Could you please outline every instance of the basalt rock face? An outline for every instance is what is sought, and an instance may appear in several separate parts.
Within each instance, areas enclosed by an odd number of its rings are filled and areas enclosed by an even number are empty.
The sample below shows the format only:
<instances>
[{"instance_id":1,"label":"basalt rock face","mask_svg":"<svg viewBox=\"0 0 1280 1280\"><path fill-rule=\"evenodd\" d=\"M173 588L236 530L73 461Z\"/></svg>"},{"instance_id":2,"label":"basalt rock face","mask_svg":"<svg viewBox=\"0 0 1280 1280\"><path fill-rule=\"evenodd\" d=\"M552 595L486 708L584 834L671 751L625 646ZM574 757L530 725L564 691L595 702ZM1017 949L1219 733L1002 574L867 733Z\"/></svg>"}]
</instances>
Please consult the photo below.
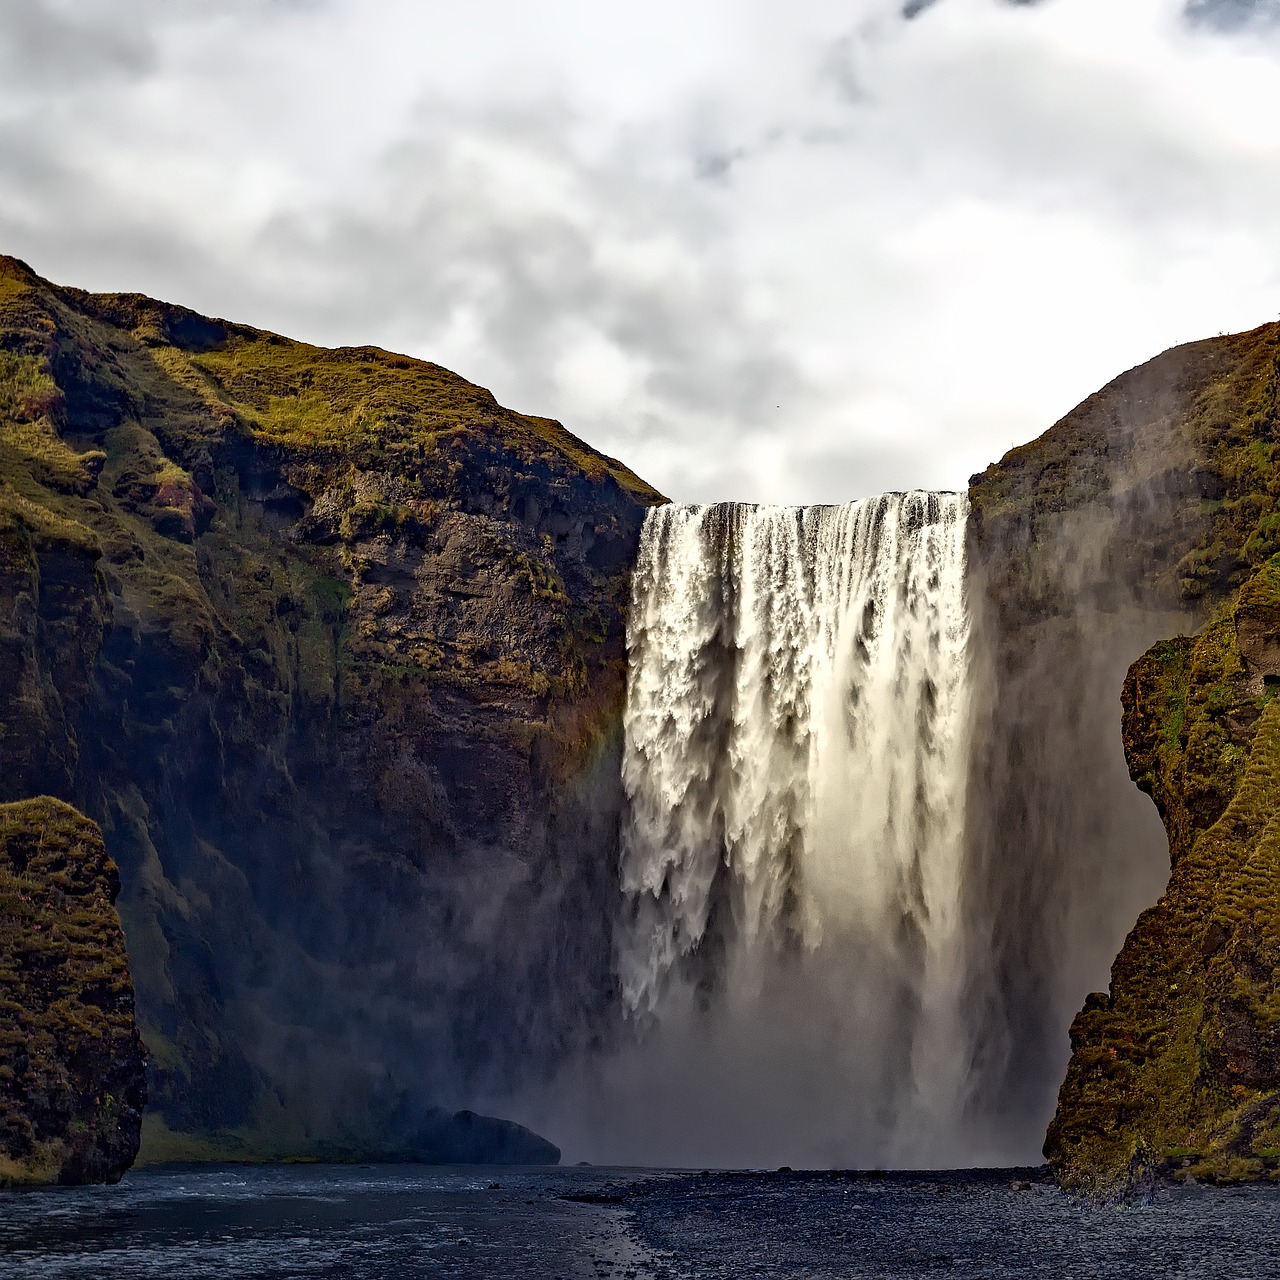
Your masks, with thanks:
<instances>
[{"instance_id":1,"label":"basalt rock face","mask_svg":"<svg viewBox=\"0 0 1280 1280\"><path fill-rule=\"evenodd\" d=\"M505 1094L582 1042L609 997L611 903L616 890L619 734L627 577L651 488L553 423L504 410L487 392L438 367L370 348L323 350L135 296L96 296L52 286L12 259L0 259L0 799L56 794L98 821L124 881L120 900L152 1072L144 1157L393 1153L406 1150L450 1108Z\"/></svg>"},{"instance_id":2,"label":"basalt rock face","mask_svg":"<svg viewBox=\"0 0 1280 1280\"><path fill-rule=\"evenodd\" d=\"M146 1060L135 1017L134 994L120 922L114 906L120 878L96 825L64 803L46 797L0 805L0 1186L117 1181L137 1155L146 1089Z\"/></svg>"},{"instance_id":3,"label":"basalt rock face","mask_svg":"<svg viewBox=\"0 0 1280 1280\"><path fill-rule=\"evenodd\" d=\"M1185 732L1176 697L1151 692L1150 668L1173 659L1140 656L1155 642L1208 627L1200 640L1177 639L1153 651L1192 665L1196 645L1218 645L1237 594L1280 548L1275 400L1280 329L1270 327L1175 349L1113 381L1034 443L1012 452L972 482L969 550L978 652L983 655L970 796L970 936L976 939L972 1009L981 1022L982 1078L1000 1082L972 1104L995 1127L1048 1121L1069 1052L1072 1056L1045 1150L1063 1180L1074 1185L1111 1179L1127 1168L1135 1143L1155 1141L1152 1110L1165 1087L1151 1074L1122 1078L1139 1057L1192 1083L1199 1068L1185 1057L1174 1067L1161 1033L1165 995L1137 1011L1124 993L1132 975L1167 968L1166 938L1150 924L1180 899L1191 914L1209 912L1209 898L1180 890L1179 852L1192 826L1217 819L1235 784L1262 705L1213 701L1214 728L1194 740L1195 770L1217 778L1209 808L1196 792L1194 822L1171 796L1180 784L1153 781L1151 744ZM1264 665L1273 662L1272 615L1262 608L1250 611L1240 633ZM1067 1046L1061 1034L1085 991L1102 986L1117 951L1110 996L1091 995ZM1127 1009L1123 1045L1114 1040L1112 1001ZM1170 832L1128 778L1131 770L1157 802ZM1124 940L1136 917L1159 898L1160 905ZM1160 755L1163 780L1177 768ZM1125 737L1121 733L1121 688L1125 690Z\"/></svg>"}]
</instances>

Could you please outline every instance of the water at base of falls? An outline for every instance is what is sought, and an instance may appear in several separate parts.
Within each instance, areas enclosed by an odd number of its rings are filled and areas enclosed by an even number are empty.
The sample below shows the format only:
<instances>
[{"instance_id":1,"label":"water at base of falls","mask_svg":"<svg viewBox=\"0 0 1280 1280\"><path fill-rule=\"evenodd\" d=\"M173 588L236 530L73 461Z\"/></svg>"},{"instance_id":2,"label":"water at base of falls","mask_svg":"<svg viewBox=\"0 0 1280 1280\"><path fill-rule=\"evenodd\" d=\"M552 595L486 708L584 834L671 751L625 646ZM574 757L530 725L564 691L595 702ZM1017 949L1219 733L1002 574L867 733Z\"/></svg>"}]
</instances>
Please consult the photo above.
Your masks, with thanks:
<instances>
[{"instance_id":1,"label":"water at base of falls","mask_svg":"<svg viewBox=\"0 0 1280 1280\"><path fill-rule=\"evenodd\" d=\"M923 1166L976 1156L962 1131L970 1047L966 1037L959 907L969 716L964 494L890 494L838 507L665 506L650 512L643 530L628 627L629 673L622 780L630 803L620 868L624 900L617 935L618 979L637 1043L610 1068L646 1120L631 1157L675 1161L714 1149L728 1162L767 1160Z\"/></svg>"}]
</instances>

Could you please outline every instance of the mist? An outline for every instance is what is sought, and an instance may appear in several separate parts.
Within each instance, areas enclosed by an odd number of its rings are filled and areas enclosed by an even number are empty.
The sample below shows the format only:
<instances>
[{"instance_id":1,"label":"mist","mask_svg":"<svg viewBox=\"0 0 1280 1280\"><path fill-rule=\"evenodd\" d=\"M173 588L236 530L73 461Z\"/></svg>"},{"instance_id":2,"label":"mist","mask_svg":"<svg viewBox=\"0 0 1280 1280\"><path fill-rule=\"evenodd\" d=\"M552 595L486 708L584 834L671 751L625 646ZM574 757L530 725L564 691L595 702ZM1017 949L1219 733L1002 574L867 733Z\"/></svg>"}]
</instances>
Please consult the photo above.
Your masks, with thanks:
<instances>
[{"instance_id":1,"label":"mist","mask_svg":"<svg viewBox=\"0 0 1280 1280\"><path fill-rule=\"evenodd\" d=\"M1179 562L1204 527L1202 496L1213 487L1181 429L1180 382L1211 354L1203 343L1125 375L1025 450L972 481L973 514L961 517L963 604L944 625L938 563L919 547L931 595L908 589L910 556L877 582L875 541L822 544L811 523L825 508L666 508L649 515L633 589L623 828L614 923L613 1037L516 1102L521 1113L558 1136L575 1159L637 1164L932 1168L1036 1163L1070 1052L1067 1029L1089 993L1107 988L1111 963L1139 914L1157 900L1169 875L1167 838L1154 805L1129 779L1121 731L1121 691L1128 668L1154 641L1200 628L1203 607L1181 592ZM919 634L900 633L881 685L875 676L880 629L907 600ZM835 655L837 720L823 728L818 651ZM939 643L962 617L963 646L941 669ZM823 597L823 574L835 572L862 586ZM822 789L841 800L823 816ZM815 625L831 647L812 648Z\"/></svg>"}]
</instances>

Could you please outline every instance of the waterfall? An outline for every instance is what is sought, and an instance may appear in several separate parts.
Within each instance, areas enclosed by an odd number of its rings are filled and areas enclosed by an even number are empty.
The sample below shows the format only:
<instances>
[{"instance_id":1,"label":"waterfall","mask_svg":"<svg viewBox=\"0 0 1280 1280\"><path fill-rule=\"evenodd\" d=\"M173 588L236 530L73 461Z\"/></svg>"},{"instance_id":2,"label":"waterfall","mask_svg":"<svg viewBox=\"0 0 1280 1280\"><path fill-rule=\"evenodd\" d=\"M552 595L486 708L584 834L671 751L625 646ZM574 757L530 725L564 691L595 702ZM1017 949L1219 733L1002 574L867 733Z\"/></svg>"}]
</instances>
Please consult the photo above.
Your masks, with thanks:
<instances>
[{"instance_id":1,"label":"waterfall","mask_svg":"<svg viewBox=\"0 0 1280 1280\"><path fill-rule=\"evenodd\" d=\"M776 1109L799 1145L760 1148L843 1162L937 1164L956 1158L970 1052L964 1029L960 897L969 720L968 619L965 598L965 495L915 492L886 495L837 507L665 506L650 511L643 529L628 628L629 668L622 777L629 804L621 864L623 905L616 941L620 992L640 1042L666 1043L664 1069L708 1076L700 1117L732 1094L727 1123L752 1124L751 1110ZM727 1149L753 1155L749 1142Z\"/></svg>"}]
</instances>

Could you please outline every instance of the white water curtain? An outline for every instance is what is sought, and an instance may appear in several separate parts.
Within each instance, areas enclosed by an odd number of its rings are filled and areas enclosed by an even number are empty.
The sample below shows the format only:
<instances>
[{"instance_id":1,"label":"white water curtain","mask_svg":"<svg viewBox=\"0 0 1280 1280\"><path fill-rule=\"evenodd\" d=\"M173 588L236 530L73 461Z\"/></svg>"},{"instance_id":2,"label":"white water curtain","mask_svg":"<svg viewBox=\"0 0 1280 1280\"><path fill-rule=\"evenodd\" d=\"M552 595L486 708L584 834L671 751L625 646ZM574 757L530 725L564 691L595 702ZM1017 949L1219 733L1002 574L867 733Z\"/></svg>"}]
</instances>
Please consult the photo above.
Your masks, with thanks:
<instances>
[{"instance_id":1,"label":"white water curtain","mask_svg":"<svg viewBox=\"0 0 1280 1280\"><path fill-rule=\"evenodd\" d=\"M622 861L623 910L617 937L617 966L625 1004L640 1028L701 1009L703 1018L744 1022L770 1017L765 992L775 974L800 972L839 1003L829 1050L862 1095L870 1154L929 1162L929 1145L963 1109L968 1052L963 1031L959 902L970 712L964 494L889 494L839 507L665 506L651 511L643 531L628 631L630 662L623 778L630 805Z\"/></svg>"}]
</instances>

